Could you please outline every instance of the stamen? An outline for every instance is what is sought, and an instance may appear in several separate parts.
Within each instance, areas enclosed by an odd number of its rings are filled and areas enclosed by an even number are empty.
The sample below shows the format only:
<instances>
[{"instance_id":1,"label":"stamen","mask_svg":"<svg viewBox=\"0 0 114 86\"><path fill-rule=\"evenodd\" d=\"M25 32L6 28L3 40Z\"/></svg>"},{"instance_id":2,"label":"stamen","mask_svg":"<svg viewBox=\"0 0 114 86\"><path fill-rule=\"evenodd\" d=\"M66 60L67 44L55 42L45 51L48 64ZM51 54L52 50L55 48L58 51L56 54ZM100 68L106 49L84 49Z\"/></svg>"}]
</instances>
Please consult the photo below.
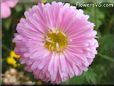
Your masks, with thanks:
<instances>
[{"instance_id":1,"label":"stamen","mask_svg":"<svg viewBox=\"0 0 114 86\"><path fill-rule=\"evenodd\" d=\"M58 52L59 50L59 45L60 44L56 43L56 48Z\"/></svg>"},{"instance_id":2,"label":"stamen","mask_svg":"<svg viewBox=\"0 0 114 86\"><path fill-rule=\"evenodd\" d=\"M46 35L44 40L45 40L44 44L45 42L44 46L49 50L53 52L53 51L56 52L61 52L67 47L68 43L68 38L67 37L62 31L58 30L53 30L53 32L51 28Z\"/></svg>"}]
</instances>

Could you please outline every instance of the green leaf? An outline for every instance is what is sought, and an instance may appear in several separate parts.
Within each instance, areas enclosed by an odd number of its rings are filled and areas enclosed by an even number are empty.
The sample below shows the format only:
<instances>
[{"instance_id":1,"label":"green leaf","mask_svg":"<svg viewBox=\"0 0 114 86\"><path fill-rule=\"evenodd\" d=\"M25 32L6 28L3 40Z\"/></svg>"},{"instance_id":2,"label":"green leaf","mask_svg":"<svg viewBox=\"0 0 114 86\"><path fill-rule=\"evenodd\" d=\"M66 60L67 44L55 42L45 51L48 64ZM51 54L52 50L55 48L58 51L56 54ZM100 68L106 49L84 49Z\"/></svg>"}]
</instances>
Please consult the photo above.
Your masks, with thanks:
<instances>
[{"instance_id":1,"label":"green leaf","mask_svg":"<svg viewBox=\"0 0 114 86\"><path fill-rule=\"evenodd\" d=\"M87 72L84 73L84 75L88 83L90 83L95 84L97 80L96 74L93 70L92 68L89 68Z\"/></svg>"},{"instance_id":2,"label":"green leaf","mask_svg":"<svg viewBox=\"0 0 114 86\"><path fill-rule=\"evenodd\" d=\"M10 17L5 19L4 21L3 19L3 24L4 28L3 29L7 30L11 29L8 27L10 27L12 20L11 15Z\"/></svg>"},{"instance_id":3,"label":"green leaf","mask_svg":"<svg viewBox=\"0 0 114 86\"><path fill-rule=\"evenodd\" d=\"M84 75L83 77L83 73L81 76L76 76L64 82L63 84L73 84L71 85L78 84L85 84L86 81Z\"/></svg>"}]
</instances>

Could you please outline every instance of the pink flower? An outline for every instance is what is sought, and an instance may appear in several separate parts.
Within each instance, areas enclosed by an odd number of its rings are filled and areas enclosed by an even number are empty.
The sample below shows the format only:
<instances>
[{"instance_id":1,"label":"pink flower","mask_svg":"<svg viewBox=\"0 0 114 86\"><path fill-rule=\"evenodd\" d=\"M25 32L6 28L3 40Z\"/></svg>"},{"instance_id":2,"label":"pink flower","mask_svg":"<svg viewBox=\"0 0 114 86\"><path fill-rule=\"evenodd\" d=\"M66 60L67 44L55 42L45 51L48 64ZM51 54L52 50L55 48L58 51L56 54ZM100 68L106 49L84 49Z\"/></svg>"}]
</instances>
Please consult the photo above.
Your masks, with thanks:
<instances>
[{"instance_id":1,"label":"pink flower","mask_svg":"<svg viewBox=\"0 0 114 86\"><path fill-rule=\"evenodd\" d=\"M1 8L1 13L0 20L2 18L6 18L10 16L11 14L11 8L12 8L17 4L18 0L3 0L0 2Z\"/></svg>"},{"instance_id":2,"label":"pink flower","mask_svg":"<svg viewBox=\"0 0 114 86\"><path fill-rule=\"evenodd\" d=\"M13 41L16 44L15 51L17 54L21 55L21 63L26 65L25 69L30 72L33 72L34 76L38 79L40 79L44 81L49 81L52 83L60 83L73 77L73 76L77 76L81 75L84 71L86 71L88 67L92 62L94 58L97 53L96 48L98 47L98 43L96 39L95 40L97 32L92 28L94 28L94 24L88 21L89 16L84 14L83 10L79 9L79 10L67 3L66 4L59 2L53 2L50 4L48 3L44 5L45 4L40 4L32 7L32 8L25 12L25 17L27 18L22 18L17 26L17 32Z\"/></svg>"}]
</instances>

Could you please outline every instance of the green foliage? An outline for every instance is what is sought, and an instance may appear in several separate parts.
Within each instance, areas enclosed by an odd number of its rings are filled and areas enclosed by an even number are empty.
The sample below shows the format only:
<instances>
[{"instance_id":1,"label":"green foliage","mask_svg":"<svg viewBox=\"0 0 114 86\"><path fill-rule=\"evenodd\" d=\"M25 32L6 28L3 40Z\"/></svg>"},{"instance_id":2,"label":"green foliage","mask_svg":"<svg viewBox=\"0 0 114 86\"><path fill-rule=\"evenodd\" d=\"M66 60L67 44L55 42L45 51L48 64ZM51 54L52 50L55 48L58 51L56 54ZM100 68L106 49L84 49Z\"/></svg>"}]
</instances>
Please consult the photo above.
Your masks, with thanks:
<instances>
[{"instance_id":1,"label":"green foliage","mask_svg":"<svg viewBox=\"0 0 114 86\"><path fill-rule=\"evenodd\" d=\"M100 24L101 26L104 21L105 14L98 8L87 8L85 11L86 14L90 15L90 19L89 20L95 23L95 29L98 29L100 26ZM98 17L98 15L99 15L99 16Z\"/></svg>"},{"instance_id":2,"label":"green foliage","mask_svg":"<svg viewBox=\"0 0 114 86\"><path fill-rule=\"evenodd\" d=\"M97 80L97 76L95 72L94 72L92 68L88 68L90 69L85 72L80 76L73 77L73 78L69 80L64 82L64 84L70 84L68 83L75 84L92 84L90 83L95 84Z\"/></svg>"},{"instance_id":3,"label":"green foliage","mask_svg":"<svg viewBox=\"0 0 114 86\"><path fill-rule=\"evenodd\" d=\"M112 60L113 59L114 61L114 58L113 56L114 56L114 52L113 54L114 50L114 34L109 34L102 36L102 37L99 42L100 43L100 47L99 52L103 54L104 55L109 55L107 56L113 57ZM106 54L106 52L107 52L107 53Z\"/></svg>"}]
</instances>

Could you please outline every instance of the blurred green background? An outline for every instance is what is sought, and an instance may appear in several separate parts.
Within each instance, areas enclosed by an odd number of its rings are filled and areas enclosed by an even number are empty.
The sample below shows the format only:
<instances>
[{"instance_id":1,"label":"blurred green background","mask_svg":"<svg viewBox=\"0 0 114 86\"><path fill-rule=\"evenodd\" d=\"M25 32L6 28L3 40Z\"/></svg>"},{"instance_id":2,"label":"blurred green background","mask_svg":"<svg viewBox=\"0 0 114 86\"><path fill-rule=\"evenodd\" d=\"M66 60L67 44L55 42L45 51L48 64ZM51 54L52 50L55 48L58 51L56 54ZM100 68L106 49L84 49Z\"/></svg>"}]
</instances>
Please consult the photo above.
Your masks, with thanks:
<instances>
[{"instance_id":1,"label":"blurred green background","mask_svg":"<svg viewBox=\"0 0 114 86\"><path fill-rule=\"evenodd\" d=\"M97 53L96 57L93 62L90 66L87 72L84 72L81 76L75 77L74 77L71 79L62 83L63 84L114 84L114 7L76 7L79 9L83 9L85 14L89 15L90 16L89 20L94 23L96 24L95 29L97 32L97 39L99 42L98 55ZM24 12L29 8L33 6L31 5L37 4L36 1L38 0L32 0L35 2L33 3L29 3L29 0L28 1L28 2L21 2L17 4L15 8L12 8L12 14L11 16L7 18L2 20L2 75L3 79L2 82L3 84L7 84L7 82L4 82L6 72L10 70L13 68L18 72L23 72L25 76L29 78L28 80L33 82L35 82L31 84L50 84L40 81L36 80L31 73L26 73L23 68L23 65L17 66L16 67L10 64L8 64L7 60L6 60L9 56L14 47L14 44L12 43L12 39L14 36L15 31L16 33L16 26L19 21L21 17L24 17ZM75 6L77 0L57 0L59 1L66 2L70 3ZM14 59L16 60L16 64L20 64L19 63L18 59ZM24 84L24 82L20 82L24 80L25 79L21 78L22 80L19 82ZM47 0L47 2L52 2L52 0ZM92 0L86 0L89 1L90 1L90 4ZM17 83L13 83L11 84L15 84ZM88 3L87 1L86 3ZM1 34L0 36L1 38Z\"/></svg>"}]
</instances>

